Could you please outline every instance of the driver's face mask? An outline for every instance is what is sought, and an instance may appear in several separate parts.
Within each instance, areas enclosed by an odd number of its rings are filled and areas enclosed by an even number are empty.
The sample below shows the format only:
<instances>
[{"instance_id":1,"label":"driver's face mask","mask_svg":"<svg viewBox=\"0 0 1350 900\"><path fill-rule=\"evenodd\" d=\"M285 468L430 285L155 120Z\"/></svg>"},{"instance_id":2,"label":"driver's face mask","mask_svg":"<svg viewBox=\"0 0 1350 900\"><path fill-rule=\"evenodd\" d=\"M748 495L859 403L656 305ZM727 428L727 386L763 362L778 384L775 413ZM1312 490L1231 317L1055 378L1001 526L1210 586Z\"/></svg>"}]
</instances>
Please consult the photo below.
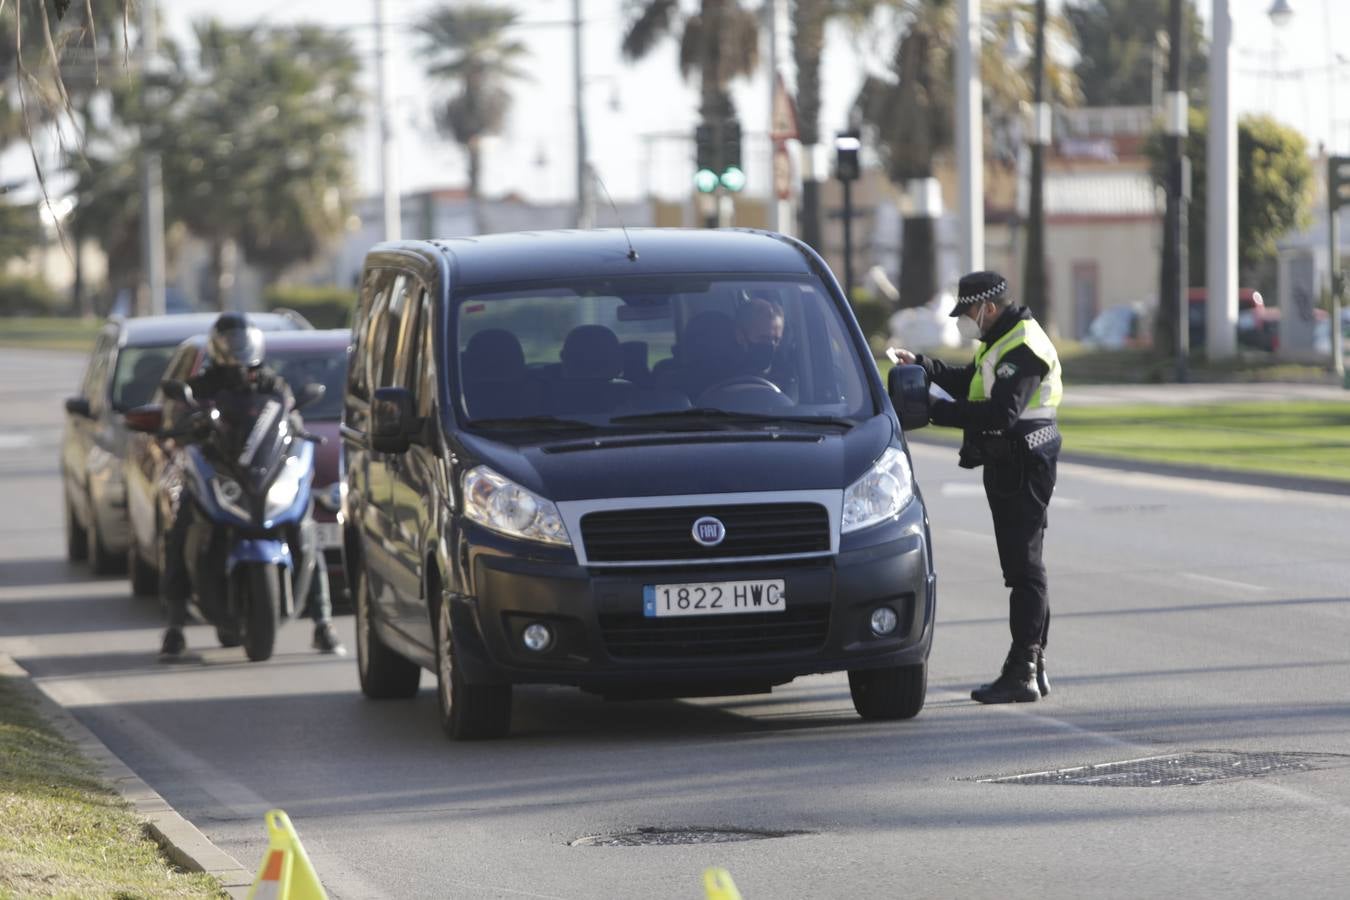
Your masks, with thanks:
<instances>
[{"instance_id":1,"label":"driver's face mask","mask_svg":"<svg viewBox=\"0 0 1350 900\"><path fill-rule=\"evenodd\" d=\"M776 347L775 342L770 339L751 341L746 347L747 364L753 371L765 372L770 369L774 361Z\"/></svg>"}]
</instances>

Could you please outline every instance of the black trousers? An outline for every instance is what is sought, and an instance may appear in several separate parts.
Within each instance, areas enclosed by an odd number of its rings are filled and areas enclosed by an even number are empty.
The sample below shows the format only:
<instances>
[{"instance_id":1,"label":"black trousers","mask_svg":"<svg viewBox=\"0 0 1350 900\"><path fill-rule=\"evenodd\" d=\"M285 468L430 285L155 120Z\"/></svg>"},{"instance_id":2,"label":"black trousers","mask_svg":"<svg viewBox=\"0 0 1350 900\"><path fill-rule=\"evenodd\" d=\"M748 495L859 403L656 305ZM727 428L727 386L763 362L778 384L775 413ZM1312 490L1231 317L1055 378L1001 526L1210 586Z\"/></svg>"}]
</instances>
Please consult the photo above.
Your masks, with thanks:
<instances>
[{"instance_id":1,"label":"black trousers","mask_svg":"<svg viewBox=\"0 0 1350 900\"><path fill-rule=\"evenodd\" d=\"M1059 443L1057 438L1053 443L1036 451L1016 453L1012 459L984 465L983 481L992 516L998 552L1005 584L1009 588L1010 627L1013 644L1019 648L1043 650L1047 643L1050 618L1047 577L1042 557L1044 532L1048 523L1047 510L1055 484Z\"/></svg>"}]
</instances>

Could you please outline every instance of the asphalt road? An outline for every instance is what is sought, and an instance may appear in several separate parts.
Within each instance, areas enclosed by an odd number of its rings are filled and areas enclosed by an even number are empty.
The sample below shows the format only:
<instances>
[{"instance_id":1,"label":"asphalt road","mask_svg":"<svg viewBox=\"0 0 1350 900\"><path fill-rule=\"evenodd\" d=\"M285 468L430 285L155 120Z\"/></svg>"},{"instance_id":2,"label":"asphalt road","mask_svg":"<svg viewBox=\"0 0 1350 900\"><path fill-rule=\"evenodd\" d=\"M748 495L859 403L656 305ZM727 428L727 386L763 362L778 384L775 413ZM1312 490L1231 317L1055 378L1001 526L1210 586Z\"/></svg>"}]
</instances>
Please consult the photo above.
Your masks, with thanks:
<instances>
[{"instance_id":1,"label":"asphalt road","mask_svg":"<svg viewBox=\"0 0 1350 900\"><path fill-rule=\"evenodd\" d=\"M934 523L940 598L927 708L910 723L868 724L854 718L843 676L810 677L761 697L617 705L566 689L519 689L514 736L501 742L452 744L439 734L430 675L414 701L374 703L359 696L354 660L321 658L308 649L308 627L287 627L276 659L257 666L213 645L205 625L188 629L199 661L172 668L155 663L160 618L154 602L130 599L125 579L95 579L63 562L57 465L62 398L78 380L78 357L0 350L0 649L10 654L182 813L247 867L257 866L265 845L262 812L274 806L289 812L324 883L335 897L697 898L704 866L727 866L747 899L853 897L1344 897L1350 880L1350 756L1308 757L1314 769L1175 787L991 784L973 779L1206 750L1350 754L1350 499L1063 465L1047 541L1054 617L1049 653L1054 692L1047 702L987 709L968 700L969 688L994 674L1007 645L1006 607L985 505L975 475L956 468L949 449L916 447L915 463ZM570 846L579 837L653 827L688 826L797 831L803 834L734 843L626 847ZM351 620L338 623L350 645Z\"/></svg>"}]
</instances>

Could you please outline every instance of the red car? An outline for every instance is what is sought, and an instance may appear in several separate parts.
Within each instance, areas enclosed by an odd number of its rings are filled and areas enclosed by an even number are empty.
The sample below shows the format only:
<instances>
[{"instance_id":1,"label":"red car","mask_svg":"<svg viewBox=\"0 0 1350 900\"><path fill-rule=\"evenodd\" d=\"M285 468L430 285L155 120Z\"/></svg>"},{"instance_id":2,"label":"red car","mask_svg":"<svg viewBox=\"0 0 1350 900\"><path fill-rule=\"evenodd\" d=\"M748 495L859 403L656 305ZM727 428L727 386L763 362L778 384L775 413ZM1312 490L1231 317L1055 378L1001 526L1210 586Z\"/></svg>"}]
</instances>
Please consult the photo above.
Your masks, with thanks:
<instances>
[{"instance_id":1,"label":"red car","mask_svg":"<svg viewBox=\"0 0 1350 900\"><path fill-rule=\"evenodd\" d=\"M326 438L316 449L316 473L314 483L314 514L328 569L331 590L335 604L344 597L346 585L340 548L340 531L336 516L341 500L339 427L350 333L345 329L275 333L266 335L266 364L284 378L296 395L309 383L322 383L326 390L323 398L302 410L305 423L309 431ZM178 473L171 453L161 441L147 434L132 432L125 465L130 526L130 578L134 594L155 594L162 565L162 537L170 519L179 488ZM162 375L165 380L186 380L201 372L206 362L204 337L198 335L179 344ZM163 406L164 394L158 389L150 403Z\"/></svg>"}]
</instances>

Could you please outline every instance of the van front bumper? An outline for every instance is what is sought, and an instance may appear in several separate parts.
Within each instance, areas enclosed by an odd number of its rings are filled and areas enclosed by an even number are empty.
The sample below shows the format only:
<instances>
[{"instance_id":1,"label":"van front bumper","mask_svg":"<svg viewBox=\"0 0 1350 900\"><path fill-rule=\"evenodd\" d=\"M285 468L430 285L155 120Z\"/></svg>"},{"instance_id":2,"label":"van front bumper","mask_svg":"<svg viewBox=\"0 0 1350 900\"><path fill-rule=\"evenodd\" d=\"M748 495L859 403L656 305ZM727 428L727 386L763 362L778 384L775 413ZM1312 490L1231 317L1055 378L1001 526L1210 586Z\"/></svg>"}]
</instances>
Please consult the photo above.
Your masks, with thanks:
<instances>
[{"instance_id":1,"label":"van front bumper","mask_svg":"<svg viewBox=\"0 0 1350 900\"><path fill-rule=\"evenodd\" d=\"M837 555L805 560L631 569L587 567L520 558L483 545L471 549L472 593L451 597L458 661L469 680L478 683L565 683L607 694L644 691L727 693L765 688L807 674L922 663L927 658L932 640L936 593L921 502L916 502L900 519L846 540ZM783 579L786 608L783 612L657 618L643 616L643 592L647 585ZM546 624L554 639L542 652L527 649L521 636L532 623ZM889 605L899 620L892 634L877 636L870 628L873 611Z\"/></svg>"}]
</instances>

